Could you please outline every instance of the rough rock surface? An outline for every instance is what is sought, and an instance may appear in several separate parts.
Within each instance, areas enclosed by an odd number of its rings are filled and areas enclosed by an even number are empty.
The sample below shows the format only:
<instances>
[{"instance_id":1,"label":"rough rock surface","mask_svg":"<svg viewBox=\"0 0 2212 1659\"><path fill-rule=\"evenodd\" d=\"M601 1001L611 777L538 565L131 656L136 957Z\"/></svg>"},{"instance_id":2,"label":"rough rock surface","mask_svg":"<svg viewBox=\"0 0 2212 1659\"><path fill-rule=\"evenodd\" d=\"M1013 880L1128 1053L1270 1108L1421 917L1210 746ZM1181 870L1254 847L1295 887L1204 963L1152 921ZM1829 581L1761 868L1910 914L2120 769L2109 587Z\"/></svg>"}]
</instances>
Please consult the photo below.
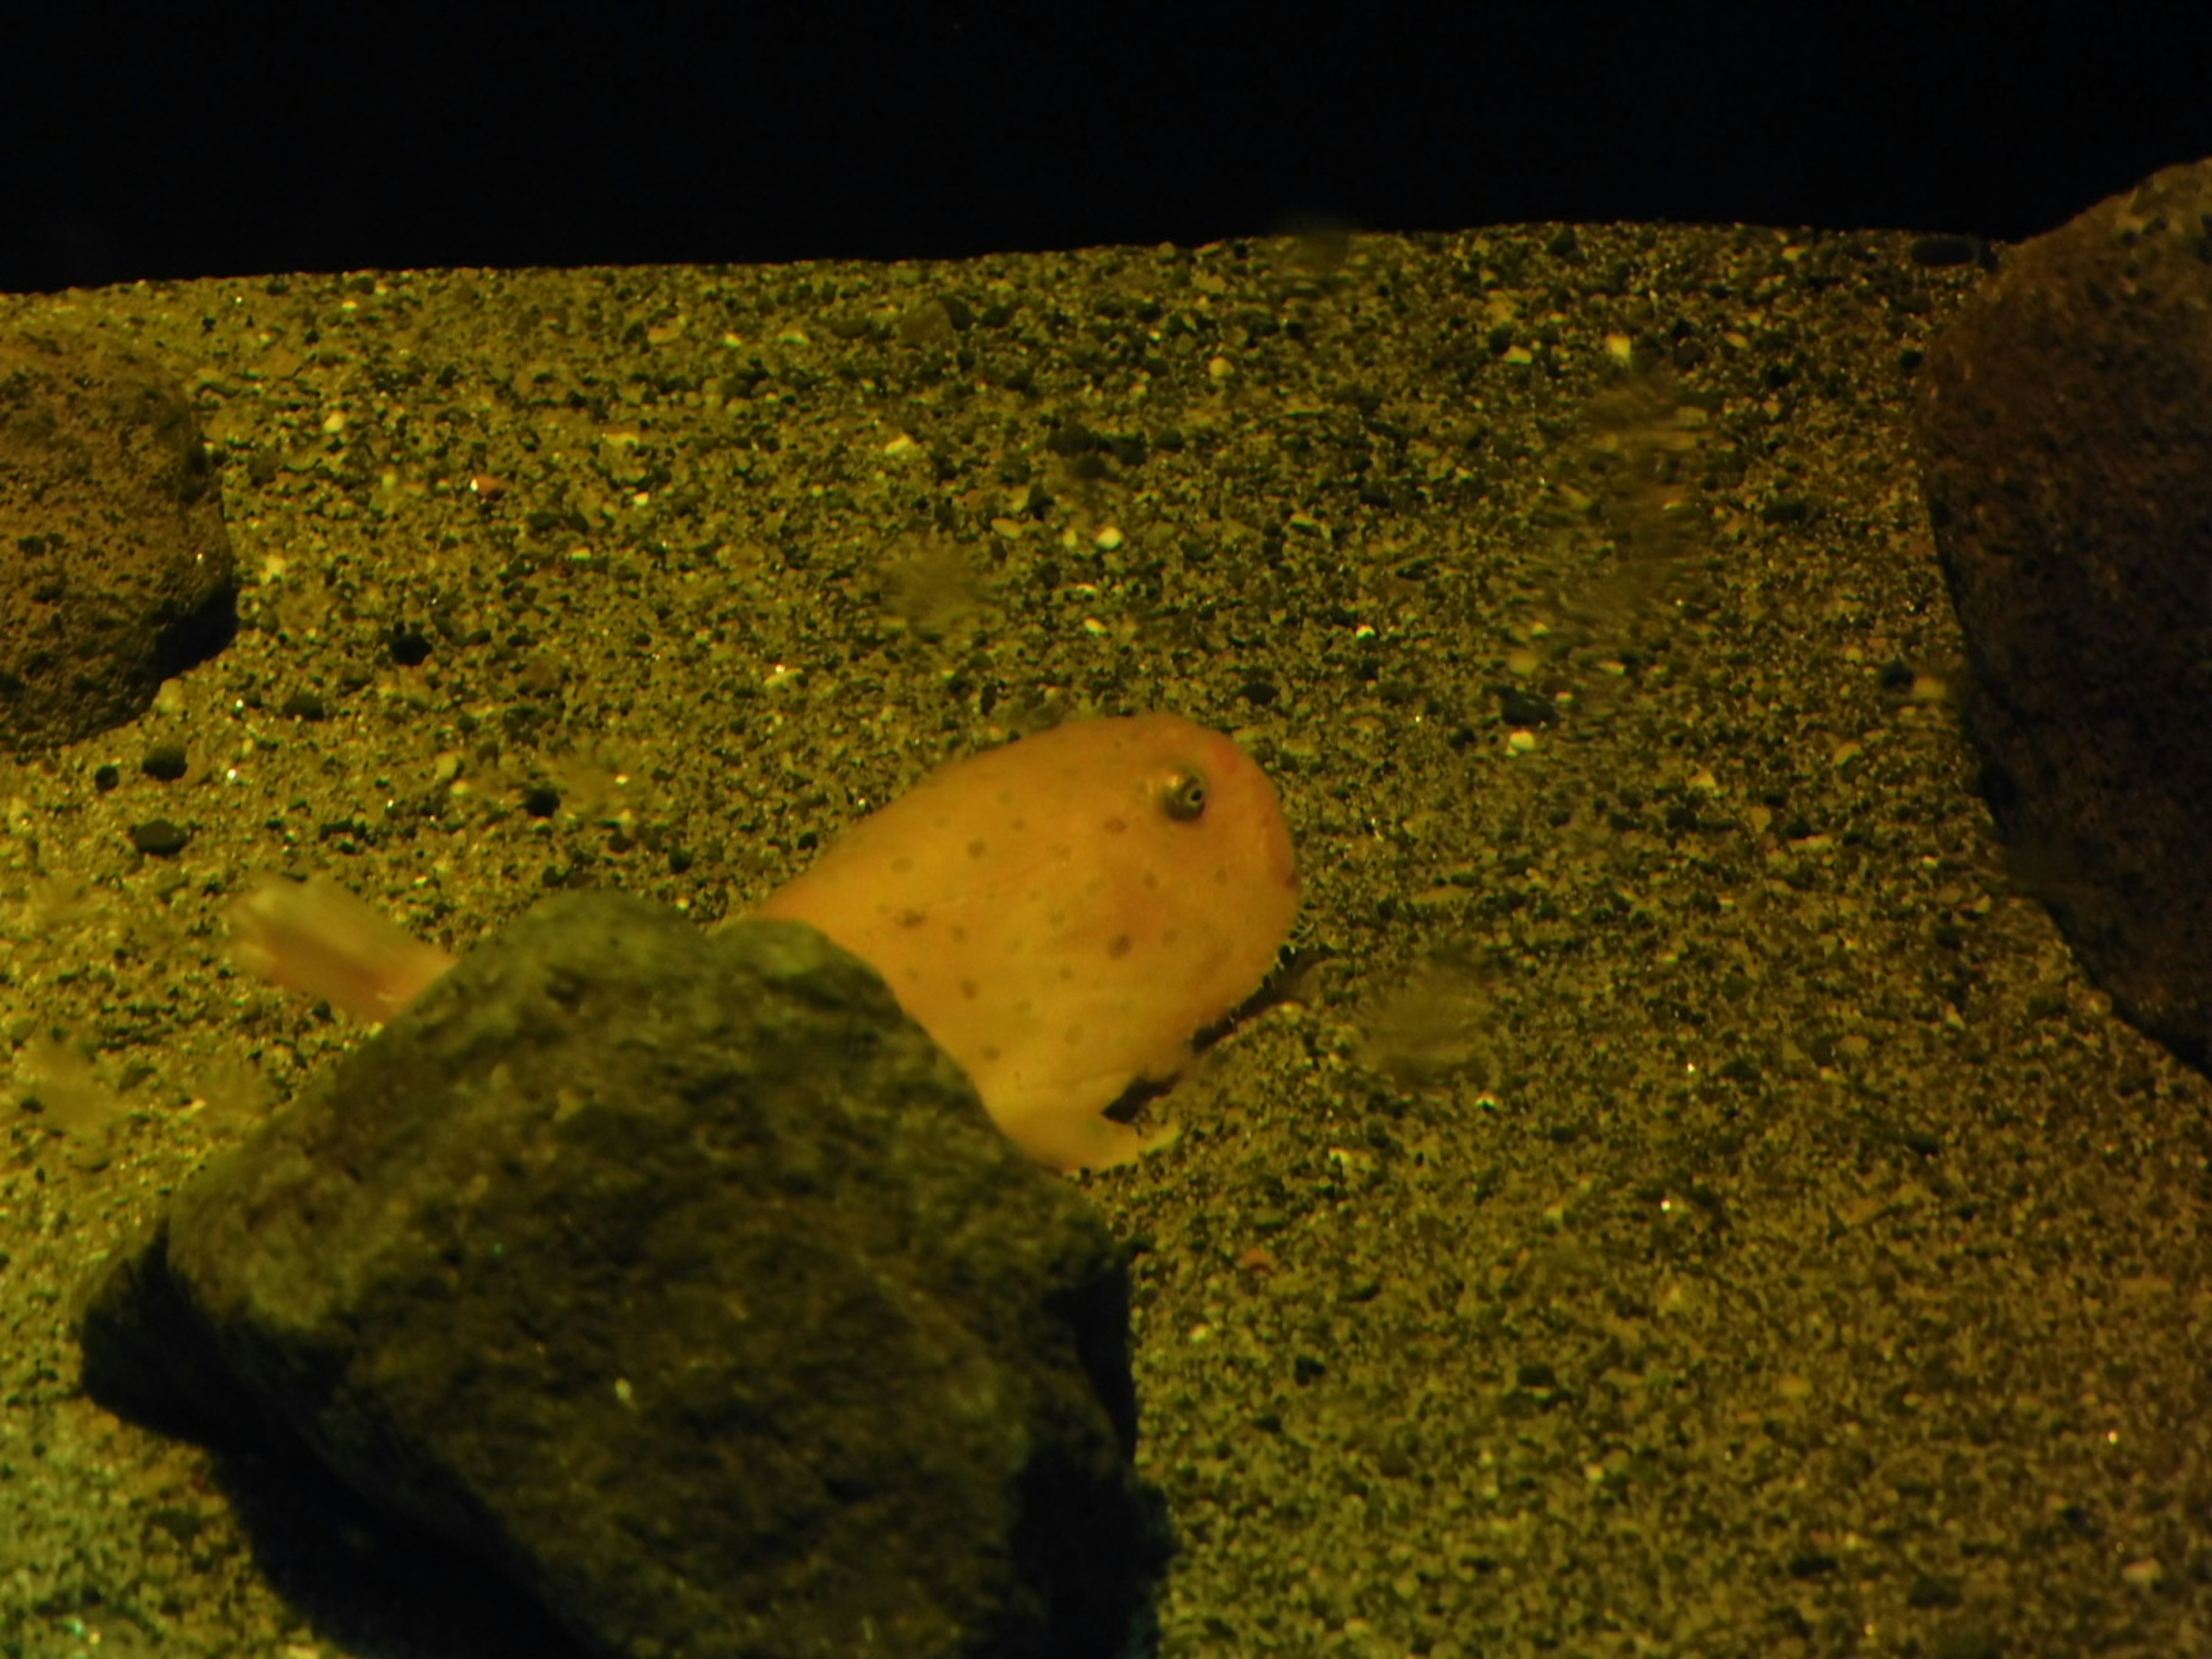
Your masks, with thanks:
<instances>
[{"instance_id":1,"label":"rough rock surface","mask_svg":"<svg viewBox=\"0 0 2212 1659\"><path fill-rule=\"evenodd\" d=\"M1984 758L1987 790L2021 867L2051 906L2084 963L2137 1023L2200 1063L2212 1044L2212 751L2204 725L2212 704L2212 162L2168 169L2018 250L1931 348L1918 417L1924 482L1942 562L1961 617L1974 672L1971 723Z\"/></svg>"},{"instance_id":2,"label":"rough rock surface","mask_svg":"<svg viewBox=\"0 0 2212 1659\"><path fill-rule=\"evenodd\" d=\"M153 362L115 345L43 331L0 339L0 744L23 747L70 742L137 717L161 681L217 648L233 627L234 564L214 472L184 392Z\"/></svg>"},{"instance_id":3,"label":"rough rock surface","mask_svg":"<svg viewBox=\"0 0 2212 1659\"><path fill-rule=\"evenodd\" d=\"M1162 1553L1158 1506L1135 1475L1125 1267L1108 1230L1078 1190L1037 1170L994 1130L957 1069L906 1020L871 970L800 924L746 923L713 935L644 901L595 892L553 899L472 952L416 1006L176 1198L149 1248L109 1275L86 1316L87 1382L103 1398L160 1417L292 1434L369 1498L492 1561L599 1650L630 1656L1116 1653Z\"/></svg>"}]
</instances>

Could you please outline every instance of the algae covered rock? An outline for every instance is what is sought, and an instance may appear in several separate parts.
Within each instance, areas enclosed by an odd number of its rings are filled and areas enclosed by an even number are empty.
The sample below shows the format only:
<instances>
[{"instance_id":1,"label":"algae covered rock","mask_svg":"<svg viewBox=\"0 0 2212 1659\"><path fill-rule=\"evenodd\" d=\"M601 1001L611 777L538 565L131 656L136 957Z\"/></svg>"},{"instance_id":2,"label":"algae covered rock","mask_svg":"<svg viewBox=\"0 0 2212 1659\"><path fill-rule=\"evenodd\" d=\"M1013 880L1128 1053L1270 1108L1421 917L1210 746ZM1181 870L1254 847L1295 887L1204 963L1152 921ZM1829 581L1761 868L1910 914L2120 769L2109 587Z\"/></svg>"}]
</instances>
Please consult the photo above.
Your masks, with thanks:
<instances>
[{"instance_id":1,"label":"algae covered rock","mask_svg":"<svg viewBox=\"0 0 2212 1659\"><path fill-rule=\"evenodd\" d=\"M1990 802L2027 884L2045 899L2085 966L2135 1022L2201 1065L2212 1049L2212 750L2204 735L2212 680L2212 161L2170 168L2008 253L2002 272L1974 295L1929 351L1917 422L1923 477L1939 550L1973 666L1968 711Z\"/></svg>"},{"instance_id":2,"label":"algae covered rock","mask_svg":"<svg viewBox=\"0 0 2212 1659\"><path fill-rule=\"evenodd\" d=\"M221 647L234 628L235 572L215 472L182 390L155 364L119 345L58 333L0 337L0 744L21 748L71 741L137 717L162 680Z\"/></svg>"},{"instance_id":3,"label":"algae covered rock","mask_svg":"<svg viewBox=\"0 0 2212 1659\"><path fill-rule=\"evenodd\" d=\"M1164 1552L1158 1498L1135 1477L1126 1270L1119 1248L1078 1189L1036 1169L994 1129L959 1071L903 1016L872 971L802 924L750 922L708 936L671 911L610 894L556 897L472 951L416 1005L176 1197L148 1247L98 1287L84 1322L88 1386L123 1409L296 1440L372 1501L492 1562L598 1650L629 1656L1118 1653Z\"/></svg>"}]
</instances>

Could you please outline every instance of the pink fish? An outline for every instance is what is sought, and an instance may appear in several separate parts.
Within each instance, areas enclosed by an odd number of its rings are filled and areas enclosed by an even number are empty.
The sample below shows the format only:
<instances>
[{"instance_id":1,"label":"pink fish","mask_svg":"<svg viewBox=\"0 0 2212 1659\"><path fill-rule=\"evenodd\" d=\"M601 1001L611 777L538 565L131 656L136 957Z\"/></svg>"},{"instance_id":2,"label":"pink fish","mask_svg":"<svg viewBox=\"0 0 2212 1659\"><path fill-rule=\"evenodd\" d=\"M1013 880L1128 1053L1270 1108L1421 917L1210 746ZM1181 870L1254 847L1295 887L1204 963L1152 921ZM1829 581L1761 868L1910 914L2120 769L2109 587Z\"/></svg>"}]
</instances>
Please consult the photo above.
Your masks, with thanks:
<instances>
[{"instance_id":1,"label":"pink fish","mask_svg":"<svg viewBox=\"0 0 2212 1659\"><path fill-rule=\"evenodd\" d=\"M853 829L807 871L771 896L754 915L807 922L878 969L905 1009L965 1069L999 1126L1034 1159L1057 1169L1113 1167L1169 1141L1172 1130L1147 1134L1103 1115L1135 1082L1170 1079L1188 1058L1191 1036L1232 1012L1264 980L1291 927L1298 899L1293 848L1274 788L1261 769L1229 738L1171 714L1079 720L943 767ZM238 907L239 954L254 971L368 1018L387 1019L453 963L449 956L409 937L333 883L264 886Z\"/></svg>"}]
</instances>

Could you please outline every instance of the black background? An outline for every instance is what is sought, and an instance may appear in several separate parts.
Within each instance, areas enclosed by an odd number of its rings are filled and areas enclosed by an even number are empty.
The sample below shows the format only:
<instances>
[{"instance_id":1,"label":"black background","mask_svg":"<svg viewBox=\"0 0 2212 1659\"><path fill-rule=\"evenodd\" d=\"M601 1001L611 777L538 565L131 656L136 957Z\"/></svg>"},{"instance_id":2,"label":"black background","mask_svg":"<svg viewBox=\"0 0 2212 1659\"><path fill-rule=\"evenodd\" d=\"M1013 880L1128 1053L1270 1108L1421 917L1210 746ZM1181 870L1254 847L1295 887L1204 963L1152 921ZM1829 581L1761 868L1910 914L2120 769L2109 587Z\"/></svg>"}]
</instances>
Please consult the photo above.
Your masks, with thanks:
<instances>
[{"instance_id":1,"label":"black background","mask_svg":"<svg viewBox=\"0 0 2212 1659\"><path fill-rule=\"evenodd\" d=\"M2160 166L2212 154L2212 8L1438 5L1013 4L978 0L763 5L342 6L46 10L0 25L0 290L294 269L920 257L1120 242L1199 241L1321 224L1404 230L1534 219L1721 221L1960 231L2010 240L2046 228Z\"/></svg>"}]
</instances>

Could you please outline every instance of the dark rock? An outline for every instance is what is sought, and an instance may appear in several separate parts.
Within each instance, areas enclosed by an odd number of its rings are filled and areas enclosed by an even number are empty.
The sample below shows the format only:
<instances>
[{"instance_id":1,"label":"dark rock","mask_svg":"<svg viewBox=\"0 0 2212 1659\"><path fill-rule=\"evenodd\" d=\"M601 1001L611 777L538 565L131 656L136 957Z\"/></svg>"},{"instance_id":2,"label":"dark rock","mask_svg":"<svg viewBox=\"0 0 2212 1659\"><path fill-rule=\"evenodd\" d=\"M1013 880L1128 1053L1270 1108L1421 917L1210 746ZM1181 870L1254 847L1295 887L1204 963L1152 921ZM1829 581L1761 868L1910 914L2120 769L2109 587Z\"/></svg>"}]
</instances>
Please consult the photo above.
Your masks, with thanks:
<instances>
[{"instance_id":1,"label":"dark rock","mask_svg":"<svg viewBox=\"0 0 2212 1659\"><path fill-rule=\"evenodd\" d=\"M131 840L138 851L151 856L169 857L179 853L191 840L188 831L166 819L154 819L133 826L131 831Z\"/></svg>"},{"instance_id":2,"label":"dark rock","mask_svg":"<svg viewBox=\"0 0 2212 1659\"><path fill-rule=\"evenodd\" d=\"M1936 541L1971 653L1968 721L1982 752L1990 798L2026 883L2047 901L2086 968L2130 1018L2200 1063L2212 1041L2212 163L2172 168L2008 254L2002 272L1974 295L1929 354L1918 421L1923 478Z\"/></svg>"},{"instance_id":3,"label":"dark rock","mask_svg":"<svg viewBox=\"0 0 2212 1659\"><path fill-rule=\"evenodd\" d=\"M1110 1656L1121 1652L1163 1557L1164 1516L1134 1472L1126 1266L1102 1219L1075 1188L1035 1168L995 1130L961 1073L903 1016L873 972L803 925L746 922L711 936L644 902L589 892L554 898L489 942L173 1201L149 1245L98 1286L84 1321L87 1387L119 1409L223 1433L289 1434L378 1504L477 1553L532 1593L598 1651L667 1659L848 1655Z\"/></svg>"},{"instance_id":4,"label":"dark rock","mask_svg":"<svg viewBox=\"0 0 2212 1659\"><path fill-rule=\"evenodd\" d=\"M58 336L0 339L0 744L21 748L72 741L137 717L162 681L221 647L234 629L234 569L213 470L182 391L155 365L114 345Z\"/></svg>"},{"instance_id":5,"label":"dark rock","mask_svg":"<svg viewBox=\"0 0 2212 1659\"><path fill-rule=\"evenodd\" d=\"M166 743L156 744L149 750L141 762L141 769L147 775L162 781L173 781L182 779L190 769L189 754L181 744Z\"/></svg>"}]
</instances>

